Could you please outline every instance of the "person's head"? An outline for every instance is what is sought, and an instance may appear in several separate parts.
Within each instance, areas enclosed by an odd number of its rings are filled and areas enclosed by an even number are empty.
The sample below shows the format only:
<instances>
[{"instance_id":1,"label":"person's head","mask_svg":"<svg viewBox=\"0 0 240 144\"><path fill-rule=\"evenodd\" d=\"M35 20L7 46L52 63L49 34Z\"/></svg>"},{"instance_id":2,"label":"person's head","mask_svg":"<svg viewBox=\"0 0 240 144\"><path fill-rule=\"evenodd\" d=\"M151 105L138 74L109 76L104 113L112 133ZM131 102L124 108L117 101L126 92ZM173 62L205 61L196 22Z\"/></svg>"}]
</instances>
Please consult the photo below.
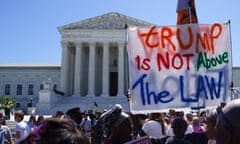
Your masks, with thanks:
<instances>
[{"instance_id":1,"label":"person's head","mask_svg":"<svg viewBox=\"0 0 240 144\"><path fill-rule=\"evenodd\" d=\"M104 126L110 129L111 132L119 141L124 142L131 140L131 134L132 130L131 126L131 122L128 114L122 111L122 109L121 105L117 104L107 111L108 112L103 113L101 117L100 118L102 121Z\"/></svg>"},{"instance_id":2,"label":"person's head","mask_svg":"<svg viewBox=\"0 0 240 144\"><path fill-rule=\"evenodd\" d=\"M196 133L205 133L205 129L202 125L204 124L200 123L200 121L198 117L194 117L192 122L193 132Z\"/></svg>"},{"instance_id":3,"label":"person's head","mask_svg":"<svg viewBox=\"0 0 240 144\"><path fill-rule=\"evenodd\" d=\"M83 112L82 114L82 118L85 119L89 118L88 117L88 113L87 112Z\"/></svg>"},{"instance_id":4,"label":"person's head","mask_svg":"<svg viewBox=\"0 0 240 144\"><path fill-rule=\"evenodd\" d=\"M182 118L177 118L173 120L172 125L173 131L176 137L179 138L183 138L185 134L185 132L187 128L188 125L186 121Z\"/></svg>"},{"instance_id":5,"label":"person's head","mask_svg":"<svg viewBox=\"0 0 240 144\"><path fill-rule=\"evenodd\" d=\"M39 115L37 119L37 125L41 124L45 118L44 117L43 115Z\"/></svg>"},{"instance_id":6,"label":"person's head","mask_svg":"<svg viewBox=\"0 0 240 144\"><path fill-rule=\"evenodd\" d=\"M224 108L226 106L226 102L221 102L220 104L221 108Z\"/></svg>"},{"instance_id":7,"label":"person's head","mask_svg":"<svg viewBox=\"0 0 240 144\"><path fill-rule=\"evenodd\" d=\"M3 113L0 112L0 125L6 125L5 117L4 117Z\"/></svg>"},{"instance_id":8,"label":"person's head","mask_svg":"<svg viewBox=\"0 0 240 144\"><path fill-rule=\"evenodd\" d=\"M53 117L58 118L63 118L64 114L62 111L56 111L55 116Z\"/></svg>"},{"instance_id":9,"label":"person's head","mask_svg":"<svg viewBox=\"0 0 240 144\"><path fill-rule=\"evenodd\" d=\"M29 122L32 121L32 122L36 122L36 116L32 114L31 116L30 114L29 121Z\"/></svg>"},{"instance_id":10,"label":"person's head","mask_svg":"<svg viewBox=\"0 0 240 144\"><path fill-rule=\"evenodd\" d=\"M221 113L217 116L216 131L216 140L218 144L239 144L240 142L240 103L240 99L238 99L230 102L225 106Z\"/></svg>"},{"instance_id":11,"label":"person's head","mask_svg":"<svg viewBox=\"0 0 240 144\"><path fill-rule=\"evenodd\" d=\"M73 108L69 109L66 113L67 117L74 121L78 124L80 124L82 120L82 113L80 112L80 108L78 107Z\"/></svg>"},{"instance_id":12,"label":"person's head","mask_svg":"<svg viewBox=\"0 0 240 144\"><path fill-rule=\"evenodd\" d=\"M142 125L145 123L148 118L149 117L145 114L136 114L136 118L138 122Z\"/></svg>"},{"instance_id":13,"label":"person's head","mask_svg":"<svg viewBox=\"0 0 240 144\"><path fill-rule=\"evenodd\" d=\"M171 124L170 116L169 115L165 115L164 118L164 120L167 125Z\"/></svg>"},{"instance_id":14,"label":"person's head","mask_svg":"<svg viewBox=\"0 0 240 144\"><path fill-rule=\"evenodd\" d=\"M193 114L191 113L187 113L186 115L186 119L188 123L188 124L192 124L193 118Z\"/></svg>"},{"instance_id":15,"label":"person's head","mask_svg":"<svg viewBox=\"0 0 240 144\"><path fill-rule=\"evenodd\" d=\"M173 116L175 116L176 112L174 109L169 109L169 110L168 114L172 117Z\"/></svg>"},{"instance_id":16,"label":"person's head","mask_svg":"<svg viewBox=\"0 0 240 144\"><path fill-rule=\"evenodd\" d=\"M194 117L192 121L192 125L195 126L200 126L200 123L199 118L195 117Z\"/></svg>"},{"instance_id":17,"label":"person's head","mask_svg":"<svg viewBox=\"0 0 240 144\"><path fill-rule=\"evenodd\" d=\"M131 138L131 131L132 133L130 118L129 120L129 115L127 113L123 112L122 112L118 119L113 123L112 124L110 127L111 129L111 131L114 135L119 136L120 139L125 139L130 140ZM124 134L123 132L124 130Z\"/></svg>"},{"instance_id":18,"label":"person's head","mask_svg":"<svg viewBox=\"0 0 240 144\"><path fill-rule=\"evenodd\" d=\"M216 116L213 112L211 113L207 116L206 123L206 133L208 138L211 139L216 139L216 134L215 129L217 118L216 120Z\"/></svg>"},{"instance_id":19,"label":"person's head","mask_svg":"<svg viewBox=\"0 0 240 144\"><path fill-rule=\"evenodd\" d=\"M182 111L178 111L176 112L175 113L175 117L178 118L184 118L184 112Z\"/></svg>"},{"instance_id":20,"label":"person's head","mask_svg":"<svg viewBox=\"0 0 240 144\"><path fill-rule=\"evenodd\" d=\"M19 122L23 120L24 116L24 112L20 110L18 112L17 110L14 114L14 117L15 121Z\"/></svg>"},{"instance_id":21,"label":"person's head","mask_svg":"<svg viewBox=\"0 0 240 144\"><path fill-rule=\"evenodd\" d=\"M31 131L27 139L26 139L21 143L27 142L39 144L89 144L89 142L87 138L75 127L70 123L69 122L69 121L57 118L49 118L47 119L46 119L36 128Z\"/></svg>"},{"instance_id":22,"label":"person's head","mask_svg":"<svg viewBox=\"0 0 240 144\"><path fill-rule=\"evenodd\" d=\"M200 111L200 116L202 117L206 117L206 111L202 111L201 113Z\"/></svg>"}]
</instances>

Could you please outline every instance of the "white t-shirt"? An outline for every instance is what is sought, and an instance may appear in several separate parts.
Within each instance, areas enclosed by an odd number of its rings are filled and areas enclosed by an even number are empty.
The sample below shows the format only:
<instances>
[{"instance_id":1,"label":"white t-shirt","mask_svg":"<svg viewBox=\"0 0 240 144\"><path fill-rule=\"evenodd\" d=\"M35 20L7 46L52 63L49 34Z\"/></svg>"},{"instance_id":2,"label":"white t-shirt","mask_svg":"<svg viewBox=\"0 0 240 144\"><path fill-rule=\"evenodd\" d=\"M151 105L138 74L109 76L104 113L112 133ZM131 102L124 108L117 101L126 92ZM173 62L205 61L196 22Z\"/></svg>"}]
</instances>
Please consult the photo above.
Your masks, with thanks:
<instances>
[{"instance_id":1,"label":"white t-shirt","mask_svg":"<svg viewBox=\"0 0 240 144\"><path fill-rule=\"evenodd\" d=\"M20 133L20 137L17 139L15 139L15 144L17 144L28 136L29 128L27 124L28 123L26 123L23 121L20 122L16 124L15 132L19 131Z\"/></svg>"},{"instance_id":2,"label":"white t-shirt","mask_svg":"<svg viewBox=\"0 0 240 144\"><path fill-rule=\"evenodd\" d=\"M148 120L150 121L145 122L142 127L142 129L149 138L162 138L164 137L162 132L162 128L160 122L152 120Z\"/></svg>"}]
</instances>

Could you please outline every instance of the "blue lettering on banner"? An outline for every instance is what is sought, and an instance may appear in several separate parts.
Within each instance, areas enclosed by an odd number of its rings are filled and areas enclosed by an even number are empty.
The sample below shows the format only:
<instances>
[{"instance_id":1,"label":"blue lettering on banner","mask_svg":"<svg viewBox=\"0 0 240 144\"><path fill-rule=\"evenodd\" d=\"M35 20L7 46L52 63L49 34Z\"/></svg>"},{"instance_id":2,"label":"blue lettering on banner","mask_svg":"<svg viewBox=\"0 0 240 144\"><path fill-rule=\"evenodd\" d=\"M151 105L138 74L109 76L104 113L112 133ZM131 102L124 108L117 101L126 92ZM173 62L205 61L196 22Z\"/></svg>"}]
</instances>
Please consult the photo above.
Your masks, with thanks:
<instances>
[{"instance_id":1,"label":"blue lettering on banner","mask_svg":"<svg viewBox=\"0 0 240 144\"><path fill-rule=\"evenodd\" d=\"M190 96L184 94L184 90L185 82L188 80L184 80L184 76L182 75L179 76L180 93L181 101L183 102L190 103L194 103L199 101L200 96L204 96L206 100L210 100L219 99L221 96L221 86L223 83L223 72L219 71L221 72L218 72L218 81L216 78L207 76L208 75L198 75L196 84L195 97L188 97ZM173 101L174 100L174 96L170 95L170 91L166 90L163 90L159 92L153 91L151 89L149 85L149 82L145 80L147 78L147 74L143 74L132 86L132 90L135 90L138 86L140 89L140 96L143 107L145 105L151 105L152 103L156 104L163 103L169 103Z\"/></svg>"},{"instance_id":2,"label":"blue lettering on banner","mask_svg":"<svg viewBox=\"0 0 240 144\"><path fill-rule=\"evenodd\" d=\"M214 93L217 99L220 98L221 88L221 86L223 78L223 72L219 72L218 77L218 82L215 82L215 78L211 77L210 79L206 74L205 76L199 75L197 79L196 94L195 98L188 98L184 97L184 77L182 76L180 76L180 86L181 100L184 102L198 102L198 100L201 94L203 94L205 95L205 99L208 100L209 97L207 92L209 92L211 101L212 100L214 100Z\"/></svg>"},{"instance_id":3,"label":"blue lettering on banner","mask_svg":"<svg viewBox=\"0 0 240 144\"><path fill-rule=\"evenodd\" d=\"M147 104L150 105L151 105L151 99L150 101L151 96L153 97L155 105L156 104L158 104L158 102L164 103L168 103L172 101L174 99L173 97L169 97L170 95L169 91L165 91L165 90L158 93L154 92L155 91L150 91L149 86L149 82L146 82L145 85L147 87L144 87L144 80L147 76L147 74L143 74L139 79L139 80L134 83L132 87L133 91L139 84L140 86L140 96L142 100L142 105L146 105L145 93L144 88L146 88ZM168 97L170 98L167 98Z\"/></svg>"}]
</instances>

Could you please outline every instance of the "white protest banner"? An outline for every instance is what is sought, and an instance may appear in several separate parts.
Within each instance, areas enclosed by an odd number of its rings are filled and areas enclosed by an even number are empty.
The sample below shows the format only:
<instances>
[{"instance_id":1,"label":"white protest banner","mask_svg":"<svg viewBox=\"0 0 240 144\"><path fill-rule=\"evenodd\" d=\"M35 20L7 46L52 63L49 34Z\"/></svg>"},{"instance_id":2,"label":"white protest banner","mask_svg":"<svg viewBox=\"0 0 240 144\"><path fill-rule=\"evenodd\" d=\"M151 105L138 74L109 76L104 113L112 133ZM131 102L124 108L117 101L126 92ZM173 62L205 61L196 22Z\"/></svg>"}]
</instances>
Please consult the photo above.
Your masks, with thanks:
<instances>
[{"instance_id":1,"label":"white protest banner","mask_svg":"<svg viewBox=\"0 0 240 144\"><path fill-rule=\"evenodd\" d=\"M181 108L201 106L211 106L219 104L221 102L227 102L229 98L229 89L232 77L232 68L230 34L229 23L221 24L215 23L213 24L189 24L173 26L169 26L135 27L129 27L127 31L128 53L130 80L130 90L132 95L130 108L132 112L151 112L158 111L162 109L173 108Z\"/></svg>"}]
</instances>

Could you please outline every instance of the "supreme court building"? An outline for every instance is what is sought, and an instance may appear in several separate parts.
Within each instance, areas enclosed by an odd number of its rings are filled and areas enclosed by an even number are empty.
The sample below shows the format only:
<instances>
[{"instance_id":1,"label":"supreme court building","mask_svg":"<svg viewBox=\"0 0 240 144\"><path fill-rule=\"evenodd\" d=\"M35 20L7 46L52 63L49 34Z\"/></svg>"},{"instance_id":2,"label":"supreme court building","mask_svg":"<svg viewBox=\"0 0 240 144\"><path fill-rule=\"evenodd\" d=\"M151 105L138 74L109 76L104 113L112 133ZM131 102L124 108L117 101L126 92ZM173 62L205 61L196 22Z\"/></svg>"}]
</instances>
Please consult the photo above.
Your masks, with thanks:
<instances>
[{"instance_id":1,"label":"supreme court building","mask_svg":"<svg viewBox=\"0 0 240 144\"><path fill-rule=\"evenodd\" d=\"M155 25L150 23L127 16L114 12L106 14L58 27L61 37L62 60L60 65L7 65L9 64L0 65L0 96L5 95L13 97L17 100L21 109L26 108L28 103L32 102L37 109L37 112L43 114L52 114L59 110L65 111L70 108L78 106L83 110L99 110L108 109L110 105L118 103L123 105L123 109L129 110L127 95L128 95L128 65L126 47L126 25L139 26L148 26ZM233 82L235 87L240 87L239 76L240 68L236 66L233 70ZM49 89L43 87L47 85Z\"/></svg>"},{"instance_id":2,"label":"supreme court building","mask_svg":"<svg viewBox=\"0 0 240 144\"><path fill-rule=\"evenodd\" d=\"M110 105L118 103L122 104L124 109L128 110L128 101L127 97L128 91L128 65L126 47L126 29L127 25L140 26L151 26L153 24L114 12L109 13L77 22L68 24L57 28L61 35L62 57L61 65L57 66L58 65L6 65L8 64L1 65L0 78L3 82L1 85L0 95L8 95L17 99L20 104L20 107L26 107L30 99L39 111L39 109L51 109L52 113L57 110L64 110L78 105L82 110L97 109L108 109ZM47 82L50 78L52 90L54 88L50 95L57 98L52 99L45 98L43 89L45 80Z\"/></svg>"},{"instance_id":3,"label":"supreme court building","mask_svg":"<svg viewBox=\"0 0 240 144\"><path fill-rule=\"evenodd\" d=\"M127 81L128 77L127 76L128 71L127 68L126 36L126 25L151 26L152 24L145 22L116 13L109 13L104 15L59 27L58 29L61 34L62 38L61 42L62 46L62 61L61 76L60 89L64 91L66 95L83 96L122 96L126 94L128 88Z\"/></svg>"}]
</instances>

